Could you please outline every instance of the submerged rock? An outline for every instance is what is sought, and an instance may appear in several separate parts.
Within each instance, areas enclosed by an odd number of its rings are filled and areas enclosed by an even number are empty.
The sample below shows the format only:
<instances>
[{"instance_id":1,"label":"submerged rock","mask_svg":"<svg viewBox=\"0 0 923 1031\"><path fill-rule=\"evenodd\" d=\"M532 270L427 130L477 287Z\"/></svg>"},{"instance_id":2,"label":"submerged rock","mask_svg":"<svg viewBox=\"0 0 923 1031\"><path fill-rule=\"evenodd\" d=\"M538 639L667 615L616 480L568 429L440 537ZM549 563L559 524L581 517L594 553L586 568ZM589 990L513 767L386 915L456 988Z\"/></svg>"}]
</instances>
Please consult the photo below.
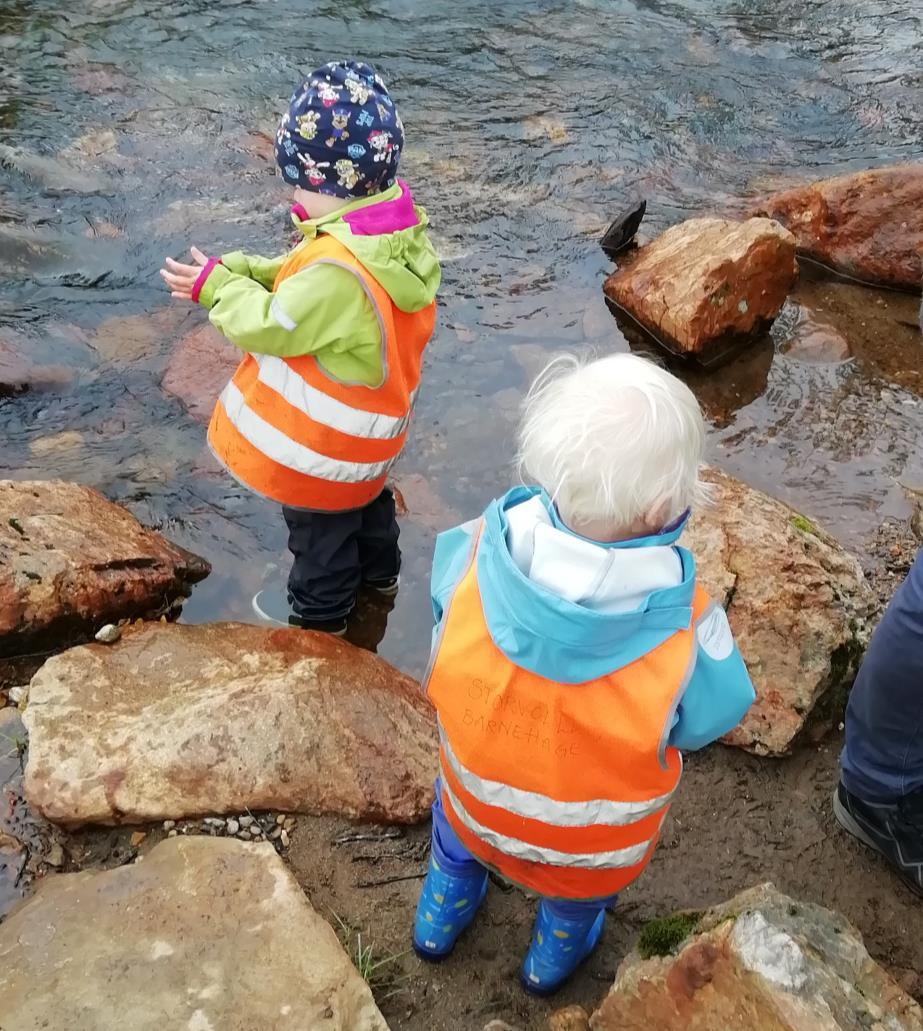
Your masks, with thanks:
<instances>
[{"instance_id":1,"label":"submerged rock","mask_svg":"<svg viewBox=\"0 0 923 1031\"><path fill-rule=\"evenodd\" d=\"M27 390L66 386L73 378L73 372L64 366L58 365L39 365L29 356L30 350L28 343L21 339L8 336L0 339L0 398L21 393Z\"/></svg>"},{"instance_id":2,"label":"submerged rock","mask_svg":"<svg viewBox=\"0 0 923 1031\"><path fill-rule=\"evenodd\" d=\"M752 219L742 222L700 217L673 227L640 251L628 267L614 272L603 285L607 297L655 336L658 341L674 353L695 356L704 361L714 360L734 345L765 332L776 318L797 276L794 237L770 219Z\"/></svg>"},{"instance_id":3,"label":"submerged rock","mask_svg":"<svg viewBox=\"0 0 923 1031\"><path fill-rule=\"evenodd\" d=\"M0 928L0 996L3 1000L3 1025L11 1029L44 1028L48 1031L159 1031L166 1028L212 1031L239 1029L329 1029L333 1031L388 1031L368 986L349 961L330 926L316 912L271 846L194 836L163 841L139 863L104 872L63 874L43 881L35 897L19 907Z\"/></svg>"},{"instance_id":4,"label":"submerged rock","mask_svg":"<svg viewBox=\"0 0 923 1031\"><path fill-rule=\"evenodd\" d=\"M173 350L161 383L163 389L180 400L193 418L204 423L209 420L218 397L234 373L242 358L242 353L221 336L219 332L208 323L185 335Z\"/></svg>"},{"instance_id":5,"label":"submerged rock","mask_svg":"<svg viewBox=\"0 0 923 1031\"><path fill-rule=\"evenodd\" d=\"M792 334L781 346L781 353L793 360L808 364L840 364L850 359L852 355L848 341L835 327L822 321L809 312L802 310L802 314L795 325Z\"/></svg>"},{"instance_id":6,"label":"submerged rock","mask_svg":"<svg viewBox=\"0 0 923 1031\"><path fill-rule=\"evenodd\" d=\"M651 940L662 938L662 948L632 952L621 964L611 991L590 1020L593 1031L831 1031L923 1031L923 1011L868 954L858 931L839 915L820 906L794 901L767 884L744 892L698 918L676 921L677 935L648 935Z\"/></svg>"},{"instance_id":7,"label":"submerged rock","mask_svg":"<svg viewBox=\"0 0 923 1031\"><path fill-rule=\"evenodd\" d=\"M208 563L142 526L131 514L86 486L58 481L4 481L0 481L0 657L21 655L42 648L60 648L76 640L89 639L102 624L161 612L189 592L192 585L209 573Z\"/></svg>"},{"instance_id":8,"label":"submerged rock","mask_svg":"<svg viewBox=\"0 0 923 1031\"><path fill-rule=\"evenodd\" d=\"M848 687L856 673L867 639L873 599L857 560L821 529L784 504L713 468L704 475L712 490L714 504L694 516L683 542L695 555L700 580L713 599L724 607L755 686L756 700L744 720L723 740L757 754L776 755L785 753L819 699L831 689Z\"/></svg>"},{"instance_id":9,"label":"submerged rock","mask_svg":"<svg viewBox=\"0 0 923 1031\"><path fill-rule=\"evenodd\" d=\"M431 802L438 750L433 713L417 683L375 656L324 634L225 623L194 626L152 624L127 630L117 645L86 645L50 659L33 678L25 720L31 738L24 793L31 804L50 820L66 824L141 822L200 815L265 810L327 814L408 824L425 819Z\"/></svg>"},{"instance_id":10,"label":"submerged rock","mask_svg":"<svg viewBox=\"0 0 923 1031\"><path fill-rule=\"evenodd\" d=\"M782 223L795 235L799 252L840 272L864 281L919 291L923 282L923 164L905 164L868 170L824 180L773 195L756 205L755 214L768 216Z\"/></svg>"}]
</instances>

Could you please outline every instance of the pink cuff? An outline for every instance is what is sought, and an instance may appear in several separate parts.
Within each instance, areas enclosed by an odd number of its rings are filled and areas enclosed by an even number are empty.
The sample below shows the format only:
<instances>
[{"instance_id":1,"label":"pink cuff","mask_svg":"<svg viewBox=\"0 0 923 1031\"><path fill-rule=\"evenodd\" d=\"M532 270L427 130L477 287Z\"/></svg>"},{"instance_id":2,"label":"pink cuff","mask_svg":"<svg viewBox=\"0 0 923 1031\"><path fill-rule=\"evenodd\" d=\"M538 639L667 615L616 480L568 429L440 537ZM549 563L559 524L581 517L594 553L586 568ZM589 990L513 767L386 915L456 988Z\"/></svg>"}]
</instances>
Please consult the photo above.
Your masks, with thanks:
<instances>
[{"instance_id":1,"label":"pink cuff","mask_svg":"<svg viewBox=\"0 0 923 1031\"><path fill-rule=\"evenodd\" d=\"M190 296L192 301L197 303L202 289L209 276L215 267L221 263L220 258L210 258L199 274L192 288Z\"/></svg>"},{"instance_id":2,"label":"pink cuff","mask_svg":"<svg viewBox=\"0 0 923 1031\"><path fill-rule=\"evenodd\" d=\"M295 216L300 222L305 222L310 220L310 216L306 209L300 204L296 204L291 207L291 214Z\"/></svg>"}]
</instances>

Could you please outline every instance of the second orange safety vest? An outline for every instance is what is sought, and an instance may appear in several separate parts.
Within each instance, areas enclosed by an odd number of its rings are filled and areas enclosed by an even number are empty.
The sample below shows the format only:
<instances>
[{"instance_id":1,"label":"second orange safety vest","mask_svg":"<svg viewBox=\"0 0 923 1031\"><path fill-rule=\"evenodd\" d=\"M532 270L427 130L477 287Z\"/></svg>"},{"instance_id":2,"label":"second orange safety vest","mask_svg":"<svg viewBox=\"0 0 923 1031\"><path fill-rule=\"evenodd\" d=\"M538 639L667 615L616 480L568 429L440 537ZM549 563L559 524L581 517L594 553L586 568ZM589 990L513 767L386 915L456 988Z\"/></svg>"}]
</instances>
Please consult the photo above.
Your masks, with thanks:
<instances>
[{"instance_id":1,"label":"second orange safety vest","mask_svg":"<svg viewBox=\"0 0 923 1031\"><path fill-rule=\"evenodd\" d=\"M433 332L436 302L413 314L399 310L383 287L340 241L323 233L314 240L295 249L282 266L272 287L274 292L285 279L315 263L339 264L357 276L378 318L381 331L383 382L375 387L340 382L331 377L311 355L287 359L247 353L218 402L209 427L208 440L215 455L241 483L260 494L287 506L322 511L340 511L364 507L382 492L391 466L403 448L420 378L422 353Z\"/></svg>"},{"instance_id":2,"label":"second orange safety vest","mask_svg":"<svg viewBox=\"0 0 923 1031\"><path fill-rule=\"evenodd\" d=\"M672 717L695 658L694 623L711 604L703 589L696 587L691 624L627 666L585 683L559 684L513 664L493 642L484 615L477 579L475 544L469 564L446 609L426 686L439 718L442 802L448 821L472 856L516 884L550 898L597 899L619 892L640 875L649 860L682 772L682 755L667 743Z\"/></svg>"}]
</instances>

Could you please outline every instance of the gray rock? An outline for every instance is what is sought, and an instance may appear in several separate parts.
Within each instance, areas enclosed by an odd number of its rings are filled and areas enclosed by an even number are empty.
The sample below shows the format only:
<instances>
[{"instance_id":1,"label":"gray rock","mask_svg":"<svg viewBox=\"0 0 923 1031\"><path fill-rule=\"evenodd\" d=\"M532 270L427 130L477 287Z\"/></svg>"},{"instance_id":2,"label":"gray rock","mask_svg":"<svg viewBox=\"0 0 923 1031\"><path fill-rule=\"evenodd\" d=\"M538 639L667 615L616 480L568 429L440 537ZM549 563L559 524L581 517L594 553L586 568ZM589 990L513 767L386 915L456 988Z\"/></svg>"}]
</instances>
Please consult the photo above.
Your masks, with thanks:
<instances>
[{"instance_id":1,"label":"gray rock","mask_svg":"<svg viewBox=\"0 0 923 1031\"><path fill-rule=\"evenodd\" d=\"M350 963L330 926L318 915L273 849L267 845L244 845L226 838L193 837L162 842L148 853L145 862L107 871L58 875L42 881L35 896L15 910L0 927L0 996L3 1000L2 1027L15 1031L41 1028L45 1031L242 1031L259 1028L263 1031L389 1031L368 987Z\"/></svg>"},{"instance_id":2,"label":"gray rock","mask_svg":"<svg viewBox=\"0 0 923 1031\"><path fill-rule=\"evenodd\" d=\"M237 834L240 828L239 821L232 818L226 822L226 830L229 835L233 836Z\"/></svg>"},{"instance_id":3,"label":"gray rock","mask_svg":"<svg viewBox=\"0 0 923 1031\"><path fill-rule=\"evenodd\" d=\"M119 626L109 623L100 628L93 637L97 642L105 644L113 644L120 640L122 632Z\"/></svg>"}]
</instances>

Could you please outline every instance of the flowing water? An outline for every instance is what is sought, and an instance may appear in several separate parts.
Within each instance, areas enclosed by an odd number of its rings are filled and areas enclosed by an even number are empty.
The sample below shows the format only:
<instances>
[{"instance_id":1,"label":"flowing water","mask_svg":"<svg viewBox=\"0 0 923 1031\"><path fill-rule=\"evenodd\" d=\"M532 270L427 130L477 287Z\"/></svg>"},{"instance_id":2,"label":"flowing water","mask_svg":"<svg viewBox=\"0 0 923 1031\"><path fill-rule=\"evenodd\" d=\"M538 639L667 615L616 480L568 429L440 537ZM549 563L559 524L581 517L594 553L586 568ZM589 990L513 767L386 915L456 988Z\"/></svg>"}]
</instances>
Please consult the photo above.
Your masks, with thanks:
<instances>
[{"instance_id":1,"label":"flowing water","mask_svg":"<svg viewBox=\"0 0 923 1031\"><path fill-rule=\"evenodd\" d=\"M411 511L404 521L405 581L381 649L388 658L418 673L430 642L427 579L434 529L475 514L512 480L513 429L522 392L534 371L558 349L627 347L603 301L601 283L609 267L596 242L608 221L634 196L648 198L647 234L695 213L724 209L778 185L919 156L923 127L920 78L923 19L913 4L889 0L578 0L567 2L218 0L0 0L0 339L50 369L48 387L0 401L0 473L19 478L58 476L91 484L213 563L214 574L197 588L183 619L249 618L249 597L286 564L280 514L216 471L204 454L204 429L159 385L172 349L205 315L170 301L156 274L163 258L194 243L213 253L241 246L261 254L281 251L290 237L286 194L267 157L266 138L300 74L334 56L359 55L379 66L401 108L409 137L402 172L428 210L445 267L438 332L429 351L413 437L396 473ZM908 514L903 487L923 487L921 345L913 299L807 278L766 341L723 371L688 374L713 423L712 446L716 462L799 507L858 548L884 518ZM789 343L808 319L843 330L852 354L816 361Z\"/></svg>"}]
</instances>

